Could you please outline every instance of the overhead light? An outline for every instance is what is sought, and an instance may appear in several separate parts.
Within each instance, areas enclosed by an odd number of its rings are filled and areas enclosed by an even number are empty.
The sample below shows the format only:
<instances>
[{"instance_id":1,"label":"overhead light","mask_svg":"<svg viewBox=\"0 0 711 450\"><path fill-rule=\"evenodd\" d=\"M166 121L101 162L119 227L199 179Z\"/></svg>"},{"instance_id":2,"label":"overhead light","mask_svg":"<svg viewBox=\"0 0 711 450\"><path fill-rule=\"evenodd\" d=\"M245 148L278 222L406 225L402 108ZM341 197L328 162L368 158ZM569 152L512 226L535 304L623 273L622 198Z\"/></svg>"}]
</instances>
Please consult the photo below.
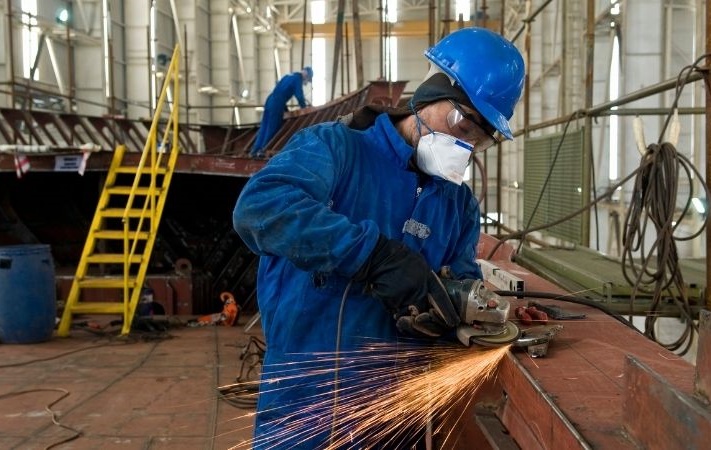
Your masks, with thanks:
<instances>
[{"instance_id":1,"label":"overhead light","mask_svg":"<svg viewBox=\"0 0 711 450\"><path fill-rule=\"evenodd\" d=\"M215 94L219 92L219 89L215 88L214 86L208 85L207 86L203 86L198 89L198 92L210 95Z\"/></svg>"},{"instance_id":2,"label":"overhead light","mask_svg":"<svg viewBox=\"0 0 711 450\"><path fill-rule=\"evenodd\" d=\"M702 200L696 197L695 197L693 198L692 199L692 203L694 207L699 214L704 214L705 212L705 208L704 204Z\"/></svg>"},{"instance_id":3,"label":"overhead light","mask_svg":"<svg viewBox=\"0 0 711 450\"><path fill-rule=\"evenodd\" d=\"M67 25L70 19L70 14L68 9L66 8L59 8L55 14L55 18L58 23L64 24Z\"/></svg>"},{"instance_id":4,"label":"overhead light","mask_svg":"<svg viewBox=\"0 0 711 450\"><path fill-rule=\"evenodd\" d=\"M619 15L620 13L620 3L618 2L612 3L610 13L613 15Z\"/></svg>"}]
</instances>

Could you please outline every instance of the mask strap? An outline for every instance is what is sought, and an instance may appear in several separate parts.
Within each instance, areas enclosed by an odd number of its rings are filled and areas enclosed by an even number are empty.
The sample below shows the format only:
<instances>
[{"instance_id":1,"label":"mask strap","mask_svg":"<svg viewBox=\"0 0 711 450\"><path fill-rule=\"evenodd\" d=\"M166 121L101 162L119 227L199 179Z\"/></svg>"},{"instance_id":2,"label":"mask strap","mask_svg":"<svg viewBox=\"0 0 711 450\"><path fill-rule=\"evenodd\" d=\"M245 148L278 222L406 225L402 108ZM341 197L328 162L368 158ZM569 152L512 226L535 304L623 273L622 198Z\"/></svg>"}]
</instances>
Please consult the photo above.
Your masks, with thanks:
<instances>
[{"instance_id":1,"label":"mask strap","mask_svg":"<svg viewBox=\"0 0 711 450\"><path fill-rule=\"evenodd\" d=\"M414 104L412 98L408 103L408 105L412 112L415 116L416 120L417 131L420 137L421 140L422 137L421 126L423 126L429 130L429 132L434 134L436 132L428 126L420 117L418 113L414 107Z\"/></svg>"}]
</instances>

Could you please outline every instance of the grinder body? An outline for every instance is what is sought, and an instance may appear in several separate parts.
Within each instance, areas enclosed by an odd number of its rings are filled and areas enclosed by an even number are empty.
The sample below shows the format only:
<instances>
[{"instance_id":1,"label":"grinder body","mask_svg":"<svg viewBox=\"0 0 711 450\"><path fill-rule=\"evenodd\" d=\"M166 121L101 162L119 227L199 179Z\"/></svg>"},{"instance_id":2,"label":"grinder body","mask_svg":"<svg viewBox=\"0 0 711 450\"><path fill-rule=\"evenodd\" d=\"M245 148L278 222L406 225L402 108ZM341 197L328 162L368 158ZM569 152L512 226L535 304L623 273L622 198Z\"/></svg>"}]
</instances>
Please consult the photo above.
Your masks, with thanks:
<instances>
[{"instance_id":1,"label":"grinder body","mask_svg":"<svg viewBox=\"0 0 711 450\"><path fill-rule=\"evenodd\" d=\"M515 341L520 336L520 330L514 323L507 320L510 308L510 303L485 287L483 280L467 279L461 280L441 279L462 323L457 327L457 337L465 346L469 346L473 343L486 346L498 346L508 344Z\"/></svg>"}]
</instances>

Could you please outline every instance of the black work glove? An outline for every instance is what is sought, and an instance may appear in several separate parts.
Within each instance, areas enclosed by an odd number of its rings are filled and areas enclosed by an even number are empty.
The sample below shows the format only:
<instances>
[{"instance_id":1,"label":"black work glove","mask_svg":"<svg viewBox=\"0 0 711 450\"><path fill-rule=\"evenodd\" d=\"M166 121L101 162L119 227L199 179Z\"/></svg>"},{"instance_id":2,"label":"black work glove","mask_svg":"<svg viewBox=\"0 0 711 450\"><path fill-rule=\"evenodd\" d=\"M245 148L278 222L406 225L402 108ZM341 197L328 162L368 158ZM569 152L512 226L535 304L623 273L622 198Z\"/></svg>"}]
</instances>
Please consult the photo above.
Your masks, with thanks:
<instances>
[{"instance_id":1,"label":"black work glove","mask_svg":"<svg viewBox=\"0 0 711 450\"><path fill-rule=\"evenodd\" d=\"M398 330L404 333L419 336L438 337L459 324L459 317L442 283L421 254L414 252L401 242L388 239L381 235L369 258L354 276L354 281L366 283L366 291L383 302L386 307L395 317Z\"/></svg>"}]
</instances>

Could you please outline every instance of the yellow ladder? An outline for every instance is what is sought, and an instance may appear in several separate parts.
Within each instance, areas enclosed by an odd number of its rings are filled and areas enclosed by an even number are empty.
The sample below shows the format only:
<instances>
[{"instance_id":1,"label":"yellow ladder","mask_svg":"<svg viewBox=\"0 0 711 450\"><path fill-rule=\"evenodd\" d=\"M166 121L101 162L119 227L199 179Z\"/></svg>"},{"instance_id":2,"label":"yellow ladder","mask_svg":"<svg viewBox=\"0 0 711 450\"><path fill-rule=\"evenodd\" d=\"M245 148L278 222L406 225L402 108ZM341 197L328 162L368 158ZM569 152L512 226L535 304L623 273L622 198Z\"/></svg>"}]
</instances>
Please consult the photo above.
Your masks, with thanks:
<instances>
[{"instance_id":1,"label":"yellow ladder","mask_svg":"<svg viewBox=\"0 0 711 450\"><path fill-rule=\"evenodd\" d=\"M58 336L69 336L73 314L107 314L123 316L122 336L129 334L144 282L179 151L178 119L179 73L179 46L175 47L148 135L138 166L124 166L125 146L121 145L116 148L65 306L57 332ZM89 294L99 291L102 298L116 296L116 301L82 301L82 293ZM167 102L170 109L167 113L167 121L162 117L163 109ZM159 128L162 139L158 145Z\"/></svg>"}]
</instances>

